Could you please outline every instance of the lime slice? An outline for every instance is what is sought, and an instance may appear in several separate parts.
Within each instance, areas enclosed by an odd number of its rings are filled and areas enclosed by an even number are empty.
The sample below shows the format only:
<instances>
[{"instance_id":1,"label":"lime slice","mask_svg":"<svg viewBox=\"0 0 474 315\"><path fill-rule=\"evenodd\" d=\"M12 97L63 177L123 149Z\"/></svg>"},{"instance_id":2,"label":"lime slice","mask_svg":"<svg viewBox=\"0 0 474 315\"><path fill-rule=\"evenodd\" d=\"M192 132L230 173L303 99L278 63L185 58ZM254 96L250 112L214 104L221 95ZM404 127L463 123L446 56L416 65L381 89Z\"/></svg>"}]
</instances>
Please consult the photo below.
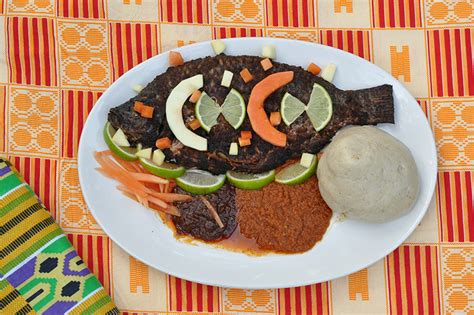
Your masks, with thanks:
<instances>
[{"instance_id":1,"label":"lime slice","mask_svg":"<svg viewBox=\"0 0 474 315\"><path fill-rule=\"evenodd\" d=\"M188 192L195 194L208 194L216 191L224 185L226 176L224 175L219 175L215 176L208 172L194 169L190 169L185 172L182 176L177 178L176 182L179 187Z\"/></svg>"},{"instance_id":2,"label":"lime slice","mask_svg":"<svg viewBox=\"0 0 474 315\"><path fill-rule=\"evenodd\" d=\"M137 158L135 154L137 152L137 148L127 147L121 147L112 141L112 138L116 131L111 125L108 121L105 126L103 131L104 139L110 150L116 154L116 155L125 160L129 161L136 160Z\"/></svg>"},{"instance_id":3,"label":"lime slice","mask_svg":"<svg viewBox=\"0 0 474 315\"><path fill-rule=\"evenodd\" d=\"M282 116L282 119L287 126L288 126L292 123L304 112L306 107L304 103L289 93L285 93L282 99L281 103L281 107L280 111Z\"/></svg>"},{"instance_id":4,"label":"lime slice","mask_svg":"<svg viewBox=\"0 0 474 315\"><path fill-rule=\"evenodd\" d=\"M270 171L258 174L245 173L232 171L228 171L226 174L228 181L236 187L241 189L254 190L262 188L271 183L275 178L275 170Z\"/></svg>"},{"instance_id":5,"label":"lime slice","mask_svg":"<svg viewBox=\"0 0 474 315\"><path fill-rule=\"evenodd\" d=\"M222 113L227 122L232 125L234 129L238 129L244 121L246 111L245 102L241 94L235 89L231 89L228 95L227 95L221 108Z\"/></svg>"},{"instance_id":6,"label":"lime slice","mask_svg":"<svg viewBox=\"0 0 474 315\"><path fill-rule=\"evenodd\" d=\"M331 119L333 111L331 98L327 92L323 87L318 84L314 84L309 103L306 108L306 112L316 131L320 131L328 124Z\"/></svg>"},{"instance_id":7,"label":"lime slice","mask_svg":"<svg viewBox=\"0 0 474 315\"><path fill-rule=\"evenodd\" d=\"M219 106L216 101L204 92L202 92L201 96L196 104L195 110L196 116L200 123L202 128L208 132L217 123L217 119L222 112L225 119L236 129L240 127L244 120L246 111L245 102L241 94L233 88L226 97L222 106Z\"/></svg>"},{"instance_id":8,"label":"lime slice","mask_svg":"<svg viewBox=\"0 0 474 315\"><path fill-rule=\"evenodd\" d=\"M200 123L202 128L208 132L209 132L212 127L217 123L217 119L221 112L220 107L215 100L210 97L206 92L202 92L201 96L196 104L195 110L196 116Z\"/></svg>"},{"instance_id":9,"label":"lime slice","mask_svg":"<svg viewBox=\"0 0 474 315\"><path fill-rule=\"evenodd\" d=\"M151 173L160 177L169 178L176 178L183 175L185 172L185 168L181 166L171 163L164 162L163 164L159 166L149 159L143 158L138 158L142 166Z\"/></svg>"},{"instance_id":10,"label":"lime slice","mask_svg":"<svg viewBox=\"0 0 474 315\"><path fill-rule=\"evenodd\" d=\"M312 162L309 168L303 167L298 161L284 168L276 174L275 181L282 184L291 185L299 184L304 182L307 180L315 173L317 164L317 158L315 157Z\"/></svg>"}]
</instances>

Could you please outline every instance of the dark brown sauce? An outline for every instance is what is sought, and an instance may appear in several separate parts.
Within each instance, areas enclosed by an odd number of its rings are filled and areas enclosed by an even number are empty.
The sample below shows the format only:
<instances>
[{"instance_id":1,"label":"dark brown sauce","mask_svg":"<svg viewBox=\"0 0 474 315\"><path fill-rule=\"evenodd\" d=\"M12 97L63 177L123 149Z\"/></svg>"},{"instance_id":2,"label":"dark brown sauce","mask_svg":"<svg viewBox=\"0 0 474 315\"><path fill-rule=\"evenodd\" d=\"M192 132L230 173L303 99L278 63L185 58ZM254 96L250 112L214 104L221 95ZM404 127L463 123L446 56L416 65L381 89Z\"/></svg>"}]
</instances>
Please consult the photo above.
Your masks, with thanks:
<instances>
[{"instance_id":1,"label":"dark brown sauce","mask_svg":"<svg viewBox=\"0 0 474 315\"><path fill-rule=\"evenodd\" d=\"M221 239L217 241L205 241L179 232L170 216L160 212L158 213L164 224L172 230L175 238L182 242L195 245L202 243L216 247L253 256L260 256L271 253L282 254L291 254L304 252L310 249L322 239L329 225L332 213L320 196L315 177L300 186L285 186L274 183L259 191L236 191L240 193L251 194L244 208L243 199L239 200L241 208L237 216L238 220L238 225L228 238ZM268 198L276 198L278 191L291 194L298 198L279 207L274 205L269 208L262 209L262 202L256 202L255 200L267 197L263 204L271 204ZM241 223L245 227L251 236L249 237L241 233ZM281 215L273 218L276 212L293 219L282 221ZM300 225L296 223L302 220L311 224ZM299 200L304 200L301 205L297 206ZM282 225L276 229L275 224ZM249 221L252 227L249 229ZM308 200L308 196L313 197ZM267 193L271 192L270 197ZM247 214L243 215L246 210ZM254 221L259 218L258 222Z\"/></svg>"},{"instance_id":2,"label":"dark brown sauce","mask_svg":"<svg viewBox=\"0 0 474 315\"><path fill-rule=\"evenodd\" d=\"M206 242L202 240L197 239L190 236L177 233L176 228L172 221L167 214L161 212L157 212L157 215L162 221L173 233L175 238L180 241L186 243L194 245L201 243L211 245L215 247L221 248L235 252L239 252L244 253L248 255L255 256L261 256L269 253L273 253L273 251L260 249L257 244L255 240L247 238L241 234L239 226L236 228L229 238L213 242Z\"/></svg>"}]
</instances>

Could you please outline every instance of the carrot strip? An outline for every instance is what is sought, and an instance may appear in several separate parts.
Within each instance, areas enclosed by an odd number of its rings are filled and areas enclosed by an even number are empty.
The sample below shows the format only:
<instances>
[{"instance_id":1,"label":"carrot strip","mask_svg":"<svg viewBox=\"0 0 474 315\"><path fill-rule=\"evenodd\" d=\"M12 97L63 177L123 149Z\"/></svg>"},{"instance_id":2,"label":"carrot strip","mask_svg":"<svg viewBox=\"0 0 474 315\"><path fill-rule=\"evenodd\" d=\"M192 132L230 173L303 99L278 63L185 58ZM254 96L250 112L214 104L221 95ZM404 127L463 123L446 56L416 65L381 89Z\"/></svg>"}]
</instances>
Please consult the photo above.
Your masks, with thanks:
<instances>
[{"instance_id":1,"label":"carrot strip","mask_svg":"<svg viewBox=\"0 0 474 315\"><path fill-rule=\"evenodd\" d=\"M117 189L123 192L124 194L129 195L133 195L138 202L143 205L147 207L148 207L148 201L146 196L142 196L138 194L133 190L128 188L128 187L122 185L118 185L120 186L117 186Z\"/></svg>"},{"instance_id":2,"label":"carrot strip","mask_svg":"<svg viewBox=\"0 0 474 315\"><path fill-rule=\"evenodd\" d=\"M175 181L170 181L168 185L168 189L165 192L171 193L176 185Z\"/></svg>"},{"instance_id":3,"label":"carrot strip","mask_svg":"<svg viewBox=\"0 0 474 315\"><path fill-rule=\"evenodd\" d=\"M95 156L105 156L112 155L112 152L109 150L106 150L102 151L97 151L95 152Z\"/></svg>"},{"instance_id":4,"label":"carrot strip","mask_svg":"<svg viewBox=\"0 0 474 315\"><path fill-rule=\"evenodd\" d=\"M131 162L130 164L134 171L139 172L143 172L144 168L142 168L140 164L136 162Z\"/></svg>"},{"instance_id":5,"label":"carrot strip","mask_svg":"<svg viewBox=\"0 0 474 315\"><path fill-rule=\"evenodd\" d=\"M116 180L126 187L132 187L134 188L130 188L130 191L137 195L146 196L146 192L145 191L146 187L144 186L139 182L132 179L132 180L121 174L116 174L118 173L111 171L113 170L108 170L101 168L97 170L106 176Z\"/></svg>"},{"instance_id":6,"label":"carrot strip","mask_svg":"<svg viewBox=\"0 0 474 315\"><path fill-rule=\"evenodd\" d=\"M224 226L216 210L213 206L204 196L200 196L201 199L206 206L213 217L220 228L223 228Z\"/></svg>"},{"instance_id":7,"label":"carrot strip","mask_svg":"<svg viewBox=\"0 0 474 315\"><path fill-rule=\"evenodd\" d=\"M123 168L128 171L136 171L136 168L134 163L131 163L123 160L119 158L120 159L116 159L116 160L122 167Z\"/></svg>"},{"instance_id":8,"label":"carrot strip","mask_svg":"<svg viewBox=\"0 0 474 315\"><path fill-rule=\"evenodd\" d=\"M167 180L151 174L140 173L136 173L130 172L129 174L135 179L141 182L148 182L161 184L165 184L169 182L168 180Z\"/></svg>"},{"instance_id":9,"label":"carrot strip","mask_svg":"<svg viewBox=\"0 0 474 315\"><path fill-rule=\"evenodd\" d=\"M165 209L167 209L169 206L169 204L168 204L162 200L156 197L152 196L148 196L148 201L157 205Z\"/></svg>"},{"instance_id":10,"label":"carrot strip","mask_svg":"<svg viewBox=\"0 0 474 315\"><path fill-rule=\"evenodd\" d=\"M150 209L156 210L162 213L180 217L181 215L181 214L178 208L172 205L165 209L158 206L154 204L150 204Z\"/></svg>"},{"instance_id":11,"label":"carrot strip","mask_svg":"<svg viewBox=\"0 0 474 315\"><path fill-rule=\"evenodd\" d=\"M167 193L162 193L150 191L149 194L150 195L158 198L166 202L185 201L192 199L192 197L188 195L181 194Z\"/></svg>"}]
</instances>

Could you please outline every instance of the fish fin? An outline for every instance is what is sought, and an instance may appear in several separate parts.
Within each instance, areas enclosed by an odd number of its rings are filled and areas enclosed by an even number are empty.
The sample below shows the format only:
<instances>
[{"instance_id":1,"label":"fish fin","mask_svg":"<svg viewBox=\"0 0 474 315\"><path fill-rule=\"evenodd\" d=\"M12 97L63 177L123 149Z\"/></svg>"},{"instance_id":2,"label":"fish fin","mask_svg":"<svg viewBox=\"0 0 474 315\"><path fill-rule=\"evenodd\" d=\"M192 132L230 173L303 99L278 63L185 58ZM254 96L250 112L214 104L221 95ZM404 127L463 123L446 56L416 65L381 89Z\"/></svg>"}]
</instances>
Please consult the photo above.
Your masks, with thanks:
<instances>
[{"instance_id":1,"label":"fish fin","mask_svg":"<svg viewBox=\"0 0 474 315\"><path fill-rule=\"evenodd\" d=\"M353 91L350 91L352 98L358 106L358 109L366 113L367 113L365 124L392 123L394 123L394 110L393 89L391 85L387 84L371 88Z\"/></svg>"}]
</instances>

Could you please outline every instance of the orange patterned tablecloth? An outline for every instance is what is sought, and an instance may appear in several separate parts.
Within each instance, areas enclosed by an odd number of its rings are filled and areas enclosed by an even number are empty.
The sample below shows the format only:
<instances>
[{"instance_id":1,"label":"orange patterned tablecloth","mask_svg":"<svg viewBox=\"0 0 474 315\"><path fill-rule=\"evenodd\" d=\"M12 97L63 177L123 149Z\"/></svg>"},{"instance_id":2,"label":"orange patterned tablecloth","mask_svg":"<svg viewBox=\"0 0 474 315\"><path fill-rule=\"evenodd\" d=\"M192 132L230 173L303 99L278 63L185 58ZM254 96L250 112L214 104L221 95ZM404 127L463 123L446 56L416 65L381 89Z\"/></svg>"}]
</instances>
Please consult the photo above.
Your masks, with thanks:
<instances>
[{"instance_id":1,"label":"orange patterned tablecloth","mask_svg":"<svg viewBox=\"0 0 474 315\"><path fill-rule=\"evenodd\" d=\"M474 174L474 87L472 54L474 7L473 0L164 0L156 1L138 0L0 0L0 154L9 158L44 202L78 251L124 313L201 313L319 314L373 313L474 314L474 217L473 196ZM101 93L123 73L138 63L160 52L196 41L238 36L265 36L298 39L334 46L368 59L388 71L405 85L419 101L433 129L439 154L439 174L436 192L426 217L406 243L387 257L369 268L338 280L299 288L271 290L242 290L211 287L168 276L141 263L126 254L103 233L89 212L83 200L77 177L77 149L80 134L88 114Z\"/></svg>"}]
</instances>

